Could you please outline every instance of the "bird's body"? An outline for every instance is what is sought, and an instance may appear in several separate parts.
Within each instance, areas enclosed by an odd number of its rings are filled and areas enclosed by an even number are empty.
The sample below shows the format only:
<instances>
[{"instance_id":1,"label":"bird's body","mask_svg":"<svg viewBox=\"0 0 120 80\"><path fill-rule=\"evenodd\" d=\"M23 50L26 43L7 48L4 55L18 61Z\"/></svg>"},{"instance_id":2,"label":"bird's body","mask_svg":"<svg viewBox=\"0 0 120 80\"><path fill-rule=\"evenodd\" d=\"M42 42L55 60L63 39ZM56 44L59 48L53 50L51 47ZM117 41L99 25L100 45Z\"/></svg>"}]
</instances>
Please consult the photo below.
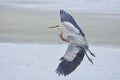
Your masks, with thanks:
<instances>
[{"instance_id":1,"label":"bird's body","mask_svg":"<svg viewBox=\"0 0 120 80\"><path fill-rule=\"evenodd\" d=\"M63 41L68 42L68 47L65 54L64 55L60 60L61 60L61 62L56 70L56 71L59 75L63 75L65 76L69 74L74 71L79 64L80 64L83 59L85 54L86 54L87 58L88 56L89 61L93 63L92 61L87 54L86 51L89 51L91 55L95 57L95 55L94 54L90 52L87 41L85 37L85 35L81 29L77 24L74 19L71 15L62 10L60 10L60 18L62 23L68 31L69 33L67 37L68 38L64 38L63 36L63 32L59 27L60 33L60 37Z\"/></svg>"}]
</instances>

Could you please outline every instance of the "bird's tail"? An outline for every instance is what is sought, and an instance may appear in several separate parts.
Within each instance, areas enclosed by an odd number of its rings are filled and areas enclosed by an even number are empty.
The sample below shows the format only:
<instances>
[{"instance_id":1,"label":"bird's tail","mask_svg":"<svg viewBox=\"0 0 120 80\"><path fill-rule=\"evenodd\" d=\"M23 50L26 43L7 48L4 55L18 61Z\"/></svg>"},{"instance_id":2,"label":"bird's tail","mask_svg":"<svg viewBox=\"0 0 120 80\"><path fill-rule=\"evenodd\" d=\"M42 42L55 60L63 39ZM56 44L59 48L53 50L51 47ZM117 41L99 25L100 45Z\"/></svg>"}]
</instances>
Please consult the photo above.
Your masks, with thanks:
<instances>
[{"instance_id":1,"label":"bird's tail","mask_svg":"<svg viewBox=\"0 0 120 80\"><path fill-rule=\"evenodd\" d=\"M60 75L64 75L64 76L68 75L76 69L76 68L81 62L83 60L85 51L84 50L81 52L79 52L73 61L68 61L62 58L62 62L61 62L56 70L56 72L60 77Z\"/></svg>"}]
</instances>

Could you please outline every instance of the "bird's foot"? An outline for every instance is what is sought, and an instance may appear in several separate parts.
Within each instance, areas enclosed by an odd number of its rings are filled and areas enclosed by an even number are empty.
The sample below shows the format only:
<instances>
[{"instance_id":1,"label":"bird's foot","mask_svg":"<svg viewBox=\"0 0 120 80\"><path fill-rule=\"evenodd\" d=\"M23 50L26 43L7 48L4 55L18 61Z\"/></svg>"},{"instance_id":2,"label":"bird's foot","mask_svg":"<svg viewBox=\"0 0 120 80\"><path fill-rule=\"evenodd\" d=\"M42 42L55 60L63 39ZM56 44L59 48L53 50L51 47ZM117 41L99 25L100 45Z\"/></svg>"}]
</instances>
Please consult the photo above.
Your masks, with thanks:
<instances>
[{"instance_id":1,"label":"bird's foot","mask_svg":"<svg viewBox=\"0 0 120 80\"><path fill-rule=\"evenodd\" d=\"M86 52L86 55L89 61L93 64L93 61L91 60L94 60L90 58Z\"/></svg>"},{"instance_id":2,"label":"bird's foot","mask_svg":"<svg viewBox=\"0 0 120 80\"><path fill-rule=\"evenodd\" d=\"M95 57L97 56L93 53L89 53L94 57Z\"/></svg>"},{"instance_id":3,"label":"bird's foot","mask_svg":"<svg viewBox=\"0 0 120 80\"><path fill-rule=\"evenodd\" d=\"M95 57L97 56L88 49L89 53L94 57Z\"/></svg>"},{"instance_id":4,"label":"bird's foot","mask_svg":"<svg viewBox=\"0 0 120 80\"><path fill-rule=\"evenodd\" d=\"M93 64L94 64L92 60L94 60L88 57L88 60Z\"/></svg>"}]
</instances>

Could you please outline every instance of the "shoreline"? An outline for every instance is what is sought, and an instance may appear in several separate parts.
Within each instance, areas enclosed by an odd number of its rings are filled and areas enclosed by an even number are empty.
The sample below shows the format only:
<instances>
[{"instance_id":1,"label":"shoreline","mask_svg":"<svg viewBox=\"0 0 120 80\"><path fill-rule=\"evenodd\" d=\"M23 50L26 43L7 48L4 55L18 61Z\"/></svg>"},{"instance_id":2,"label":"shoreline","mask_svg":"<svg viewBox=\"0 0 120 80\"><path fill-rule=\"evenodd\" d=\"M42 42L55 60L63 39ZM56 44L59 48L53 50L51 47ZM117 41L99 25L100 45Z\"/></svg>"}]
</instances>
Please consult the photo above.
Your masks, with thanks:
<instances>
[{"instance_id":1,"label":"shoreline","mask_svg":"<svg viewBox=\"0 0 120 80\"><path fill-rule=\"evenodd\" d=\"M58 36L58 32L55 30L49 30L48 27L54 25L58 24L63 27L59 21L59 11L36 11L28 10L24 9L16 8L0 7L0 12L1 10L0 17L0 43L4 42L17 43L39 43L37 44L42 43L44 44L49 43L55 44L54 43L60 44L58 43L63 44L65 43L61 41ZM81 12L80 11L76 12L70 10L70 12L68 11L76 20L78 24L79 25L80 25L83 31L86 35L86 37L88 41L88 43L97 45L101 44L99 45L113 45L120 46L120 26L119 20L120 22L120 15L116 14L99 14L99 16L96 12L95 14L85 13L85 14Z\"/></svg>"},{"instance_id":2,"label":"shoreline","mask_svg":"<svg viewBox=\"0 0 120 80\"><path fill-rule=\"evenodd\" d=\"M9 45L9 44L18 45L63 45L68 46L68 43L62 42L52 42L48 41L50 42L0 42L0 45L4 44ZM89 48L94 47L98 47L111 48L120 48L120 45L114 44L102 44L98 43L96 44L92 43L88 43Z\"/></svg>"}]
</instances>

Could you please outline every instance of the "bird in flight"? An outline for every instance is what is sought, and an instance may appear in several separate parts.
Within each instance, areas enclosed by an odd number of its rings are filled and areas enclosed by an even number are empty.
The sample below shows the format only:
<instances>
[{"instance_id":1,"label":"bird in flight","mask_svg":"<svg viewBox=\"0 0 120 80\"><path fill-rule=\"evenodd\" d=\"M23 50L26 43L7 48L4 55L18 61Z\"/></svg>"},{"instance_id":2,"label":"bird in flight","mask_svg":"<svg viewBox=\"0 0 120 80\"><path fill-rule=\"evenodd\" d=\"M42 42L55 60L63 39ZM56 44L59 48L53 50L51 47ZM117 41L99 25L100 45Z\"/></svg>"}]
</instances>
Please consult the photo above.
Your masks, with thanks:
<instances>
[{"instance_id":1,"label":"bird in flight","mask_svg":"<svg viewBox=\"0 0 120 80\"><path fill-rule=\"evenodd\" d=\"M60 10L60 20L61 22L65 27L68 31L69 34L68 35L65 39L65 37L63 37L63 31L59 25L48 27L51 28L56 28L58 29L60 33L59 34L60 39L68 43L68 47L63 57L59 59L61 60L61 61L56 70L56 73L59 75L64 75L64 76L68 75L74 71L78 66L79 65L80 65L85 55L86 55L89 61L93 64L93 63L92 59L88 56L87 52L88 52L94 57L96 57L95 54L90 51L89 48L87 41L85 37L85 35L74 19L71 15L63 10Z\"/></svg>"}]
</instances>

